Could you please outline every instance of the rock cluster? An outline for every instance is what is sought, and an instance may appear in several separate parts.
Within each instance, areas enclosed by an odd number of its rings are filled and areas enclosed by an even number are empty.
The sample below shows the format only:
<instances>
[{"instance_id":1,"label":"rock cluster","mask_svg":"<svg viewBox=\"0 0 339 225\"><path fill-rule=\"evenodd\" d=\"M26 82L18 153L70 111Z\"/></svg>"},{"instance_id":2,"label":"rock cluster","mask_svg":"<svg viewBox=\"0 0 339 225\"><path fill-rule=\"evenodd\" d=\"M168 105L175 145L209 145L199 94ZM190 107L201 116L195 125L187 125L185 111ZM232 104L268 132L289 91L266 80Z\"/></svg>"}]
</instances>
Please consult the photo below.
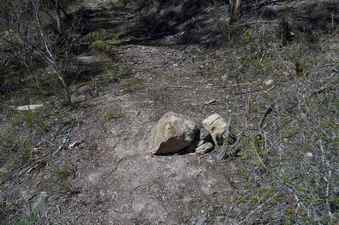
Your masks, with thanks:
<instances>
[{"instance_id":1,"label":"rock cluster","mask_svg":"<svg viewBox=\"0 0 339 225\"><path fill-rule=\"evenodd\" d=\"M153 128L151 133L150 148L153 154L158 155L164 155L189 152L194 152L198 154L205 154L213 150L217 146L223 145L225 140L229 134L229 123L218 114L214 114L203 120L201 125L199 125L190 119L183 115L172 112L168 112L162 116L162 117Z\"/></svg>"}]
</instances>

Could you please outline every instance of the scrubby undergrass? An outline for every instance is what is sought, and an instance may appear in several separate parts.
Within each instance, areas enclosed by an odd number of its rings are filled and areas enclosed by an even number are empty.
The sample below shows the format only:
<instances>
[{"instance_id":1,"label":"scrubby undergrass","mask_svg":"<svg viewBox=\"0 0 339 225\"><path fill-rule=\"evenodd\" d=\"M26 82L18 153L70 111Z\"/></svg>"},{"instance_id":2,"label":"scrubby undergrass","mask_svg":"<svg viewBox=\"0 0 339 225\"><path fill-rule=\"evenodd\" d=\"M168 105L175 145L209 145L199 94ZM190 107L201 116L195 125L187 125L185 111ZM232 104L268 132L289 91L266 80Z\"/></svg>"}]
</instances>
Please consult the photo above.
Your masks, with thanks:
<instances>
[{"instance_id":1,"label":"scrubby undergrass","mask_svg":"<svg viewBox=\"0 0 339 225\"><path fill-rule=\"evenodd\" d=\"M59 135L65 135L63 131L75 125L75 121L69 113L69 109L63 108L57 108L57 106L46 103L44 107L35 111L16 111L8 107L2 109L1 113L6 116L5 120L1 122L0 137L0 192L4 191L0 198L0 221L5 224L22 225L40 224L40 220L39 216L33 213L27 216L30 208L27 199L24 200L20 194L14 194L10 192L17 189L10 190L8 186L19 180L22 182L29 177L36 171L46 168L47 165L54 166L53 153L58 150L56 146L57 142L52 143L53 140L57 139ZM67 166L55 169L47 185L58 188L59 192L69 192L73 190L69 184L69 170Z\"/></svg>"},{"instance_id":2,"label":"scrubby undergrass","mask_svg":"<svg viewBox=\"0 0 339 225\"><path fill-rule=\"evenodd\" d=\"M231 179L238 181L232 209L240 208L241 210L226 216L237 218L239 224L337 224L339 203L338 154L338 102L336 94L338 59L336 54L339 50L334 36L326 35L316 43L306 43L302 37L283 47L277 32L273 32L264 26L243 28L228 40L227 53L232 52L231 57L225 56L226 72L229 79L233 79L240 83L245 82L258 82L246 88L246 94L239 95L241 84L230 97L230 108L234 112L233 121L235 129L243 132L240 141L240 153L237 159L239 170ZM38 112L13 113L8 120L12 122L9 127L1 130L0 138L1 156L1 164L0 179L8 179L8 172L24 164L34 160L35 154L33 147L36 141L34 137L48 133L52 126L49 119ZM115 81L121 81L122 90L127 94L144 88L144 80L130 78L128 68L119 66L107 66L102 74L97 77L99 86ZM71 193L75 191L70 181L74 172L71 164L54 166L52 177L48 181L61 193ZM111 46L104 42L100 42L101 37L94 37L93 48L106 52L111 50ZM101 116L107 122L123 116L121 111L107 111ZM273 79L273 84L267 87L262 83L266 79ZM7 211L12 207L6 206L1 212L12 213ZM19 135L17 130L24 130L29 132Z\"/></svg>"},{"instance_id":3,"label":"scrubby undergrass","mask_svg":"<svg viewBox=\"0 0 339 225\"><path fill-rule=\"evenodd\" d=\"M267 26L263 25L254 29L245 27L242 31L240 40L233 40L231 50L238 56L224 61L232 67L227 71L229 79L234 79L240 83L250 81L258 85L247 87L246 94L231 96L230 107L237 116L233 117L234 126L245 134L241 137L239 156L237 160L239 164L239 172L231 178L239 181L238 197L233 203L233 208L241 208L240 213L233 213L230 207L230 217L235 217L239 224L337 224L339 216L339 189L338 114L339 108L337 94L339 59L339 43L335 44L336 34L325 34L314 43L308 43L302 34L286 46L283 46L275 30L266 30ZM274 83L267 86L262 82L266 79L272 79Z\"/></svg>"}]
</instances>

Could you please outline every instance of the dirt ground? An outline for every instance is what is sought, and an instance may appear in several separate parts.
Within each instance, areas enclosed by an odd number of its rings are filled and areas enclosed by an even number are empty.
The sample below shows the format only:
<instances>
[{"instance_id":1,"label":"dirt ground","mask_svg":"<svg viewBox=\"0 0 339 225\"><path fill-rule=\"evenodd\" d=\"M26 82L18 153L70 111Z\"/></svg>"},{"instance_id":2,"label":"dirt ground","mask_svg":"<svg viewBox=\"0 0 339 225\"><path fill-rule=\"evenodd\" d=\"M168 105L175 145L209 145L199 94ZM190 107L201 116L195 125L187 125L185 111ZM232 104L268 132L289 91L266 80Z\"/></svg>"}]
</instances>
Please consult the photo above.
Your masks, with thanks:
<instances>
[{"instance_id":1,"label":"dirt ground","mask_svg":"<svg viewBox=\"0 0 339 225\"><path fill-rule=\"evenodd\" d=\"M226 218L222 209L235 191L230 184L230 175L236 172L236 164L232 162L226 163L210 160L207 155L201 156L193 154L153 157L148 150L147 142L152 125L167 111L173 111L187 115L198 122L213 112L217 112L225 116L227 112L224 100L225 90L218 87L218 76L208 79L208 75L204 75L204 65L201 60L193 58L209 53L200 53L196 56L185 50L163 47L130 46L122 49L125 59L133 73L132 79L142 79L142 85L137 91L126 94L122 86L120 92L115 94L110 93L90 101L89 106L80 117L81 125L71 130L71 139L84 141L81 145L73 149L61 152L64 158L69 160L76 169L75 177L72 182L80 192L69 199L56 199L49 209L52 218L63 219L57 223L76 224L206 224L224 224ZM106 112L118 113L122 116L106 122L101 116ZM193 46L191 50L199 51L199 48ZM206 104L212 100L216 100L215 104ZM57 206L61 208L58 216Z\"/></svg>"},{"instance_id":2,"label":"dirt ground","mask_svg":"<svg viewBox=\"0 0 339 225\"><path fill-rule=\"evenodd\" d=\"M203 225L240 224L236 219L241 210L231 204L238 196L238 185L240 181L237 158L220 161L213 160L209 154L203 155L192 154L163 156L152 156L147 145L151 128L164 113L172 111L188 116L198 123L211 114L218 113L227 119L231 114L235 124L242 120L249 100L242 97L241 93L262 91L267 93L273 90L262 83L267 79L276 79L288 87L287 77L261 76L243 78L231 77L232 66L224 61L224 56L232 53L232 49L207 49L200 46L148 46L130 45L117 48L121 63L128 66L131 76L119 83L111 84L100 95L81 103L71 113L76 122L74 126L64 130L59 136L65 138L65 148L56 151L53 165L49 164L15 181L25 185L20 185L10 182L3 187L4 192L23 197L29 200L38 192L48 191L48 204L45 217L50 224L77 225L115 225L186 224ZM247 128L254 129L258 120L265 113L264 109L248 118ZM59 167L59 180L52 180L55 167ZM77 143L72 147L66 147L72 143Z\"/></svg>"}]
</instances>

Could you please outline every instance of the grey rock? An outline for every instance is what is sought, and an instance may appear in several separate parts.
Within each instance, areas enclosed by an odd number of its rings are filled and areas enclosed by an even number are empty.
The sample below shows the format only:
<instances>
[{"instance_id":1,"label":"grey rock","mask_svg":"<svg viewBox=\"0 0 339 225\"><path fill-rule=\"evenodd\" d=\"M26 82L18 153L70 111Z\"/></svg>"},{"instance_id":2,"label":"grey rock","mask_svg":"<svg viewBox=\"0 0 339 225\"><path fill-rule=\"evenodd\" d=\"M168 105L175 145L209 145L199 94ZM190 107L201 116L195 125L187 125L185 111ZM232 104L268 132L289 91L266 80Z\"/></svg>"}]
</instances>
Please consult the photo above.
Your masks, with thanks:
<instances>
[{"instance_id":1,"label":"grey rock","mask_svg":"<svg viewBox=\"0 0 339 225\"><path fill-rule=\"evenodd\" d=\"M195 151L198 154L205 154L213 150L214 146L212 143L208 142L204 143L198 146Z\"/></svg>"},{"instance_id":2,"label":"grey rock","mask_svg":"<svg viewBox=\"0 0 339 225\"><path fill-rule=\"evenodd\" d=\"M193 148L196 143L198 138L199 132L198 126L193 121L182 115L172 112L168 112L163 116L153 128L151 134L150 147L153 154L161 155L162 154L174 154L180 152L189 147Z\"/></svg>"},{"instance_id":3,"label":"grey rock","mask_svg":"<svg viewBox=\"0 0 339 225\"><path fill-rule=\"evenodd\" d=\"M199 216L193 219L192 221L193 225L205 225L209 224L206 222L208 222L207 217L203 215L204 216Z\"/></svg>"},{"instance_id":4,"label":"grey rock","mask_svg":"<svg viewBox=\"0 0 339 225\"><path fill-rule=\"evenodd\" d=\"M207 101L206 100L205 105L208 105L213 104L217 102L216 99L212 99L212 100Z\"/></svg>"},{"instance_id":5,"label":"grey rock","mask_svg":"<svg viewBox=\"0 0 339 225\"><path fill-rule=\"evenodd\" d=\"M222 147L217 146L219 147L216 147L214 151L209 154L208 159L214 161L219 161L225 159L225 158L227 155L227 148L226 150L225 146L220 146Z\"/></svg>"},{"instance_id":6,"label":"grey rock","mask_svg":"<svg viewBox=\"0 0 339 225\"><path fill-rule=\"evenodd\" d=\"M199 140L205 142L209 142L213 141L211 136L208 130L207 130L203 127L200 128L200 133Z\"/></svg>"}]
</instances>

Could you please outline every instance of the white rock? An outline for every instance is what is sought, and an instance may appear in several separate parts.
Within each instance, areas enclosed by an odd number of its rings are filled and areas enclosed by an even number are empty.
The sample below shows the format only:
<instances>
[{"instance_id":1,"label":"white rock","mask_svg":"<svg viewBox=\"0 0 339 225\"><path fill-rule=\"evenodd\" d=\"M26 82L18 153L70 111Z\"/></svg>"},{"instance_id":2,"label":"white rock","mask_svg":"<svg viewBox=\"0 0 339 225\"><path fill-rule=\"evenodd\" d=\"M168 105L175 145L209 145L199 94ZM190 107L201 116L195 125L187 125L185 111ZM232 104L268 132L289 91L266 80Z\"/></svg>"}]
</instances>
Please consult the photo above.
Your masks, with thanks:
<instances>
[{"instance_id":1,"label":"white rock","mask_svg":"<svg viewBox=\"0 0 339 225\"><path fill-rule=\"evenodd\" d=\"M264 83L266 86L269 86L273 84L275 82L271 79L267 80L265 80Z\"/></svg>"},{"instance_id":2,"label":"white rock","mask_svg":"<svg viewBox=\"0 0 339 225\"><path fill-rule=\"evenodd\" d=\"M308 158L312 158L313 157L313 153L312 152L308 152L304 155Z\"/></svg>"},{"instance_id":3,"label":"white rock","mask_svg":"<svg viewBox=\"0 0 339 225\"><path fill-rule=\"evenodd\" d=\"M150 147L153 154L172 154L177 153L189 147L193 147L198 138L199 132L198 126L192 121L182 115L171 112L168 112L163 116L153 128L151 134Z\"/></svg>"},{"instance_id":4,"label":"white rock","mask_svg":"<svg viewBox=\"0 0 339 225\"><path fill-rule=\"evenodd\" d=\"M78 56L75 58L76 62L81 63L79 64L89 65L94 64L107 62L109 60L101 56L90 55L88 56Z\"/></svg>"},{"instance_id":5,"label":"white rock","mask_svg":"<svg viewBox=\"0 0 339 225\"><path fill-rule=\"evenodd\" d=\"M78 146L83 142L80 141L76 141L72 143L67 147L70 149L72 149Z\"/></svg>"},{"instance_id":6,"label":"white rock","mask_svg":"<svg viewBox=\"0 0 339 225\"><path fill-rule=\"evenodd\" d=\"M216 99L212 99L210 100L205 102L204 104L207 105L213 104L217 102Z\"/></svg>"},{"instance_id":7,"label":"white rock","mask_svg":"<svg viewBox=\"0 0 339 225\"><path fill-rule=\"evenodd\" d=\"M31 111L36 110L43 107L43 105L41 104L36 104L34 105L29 105L19 106L15 108L15 110L20 111Z\"/></svg>"},{"instance_id":8,"label":"white rock","mask_svg":"<svg viewBox=\"0 0 339 225\"><path fill-rule=\"evenodd\" d=\"M228 132L228 126L227 122L218 114L216 113L214 114L213 114L204 120L203 119L202 123L204 127L211 135L213 140L216 145L222 145L224 140L224 137L227 136Z\"/></svg>"}]
</instances>

